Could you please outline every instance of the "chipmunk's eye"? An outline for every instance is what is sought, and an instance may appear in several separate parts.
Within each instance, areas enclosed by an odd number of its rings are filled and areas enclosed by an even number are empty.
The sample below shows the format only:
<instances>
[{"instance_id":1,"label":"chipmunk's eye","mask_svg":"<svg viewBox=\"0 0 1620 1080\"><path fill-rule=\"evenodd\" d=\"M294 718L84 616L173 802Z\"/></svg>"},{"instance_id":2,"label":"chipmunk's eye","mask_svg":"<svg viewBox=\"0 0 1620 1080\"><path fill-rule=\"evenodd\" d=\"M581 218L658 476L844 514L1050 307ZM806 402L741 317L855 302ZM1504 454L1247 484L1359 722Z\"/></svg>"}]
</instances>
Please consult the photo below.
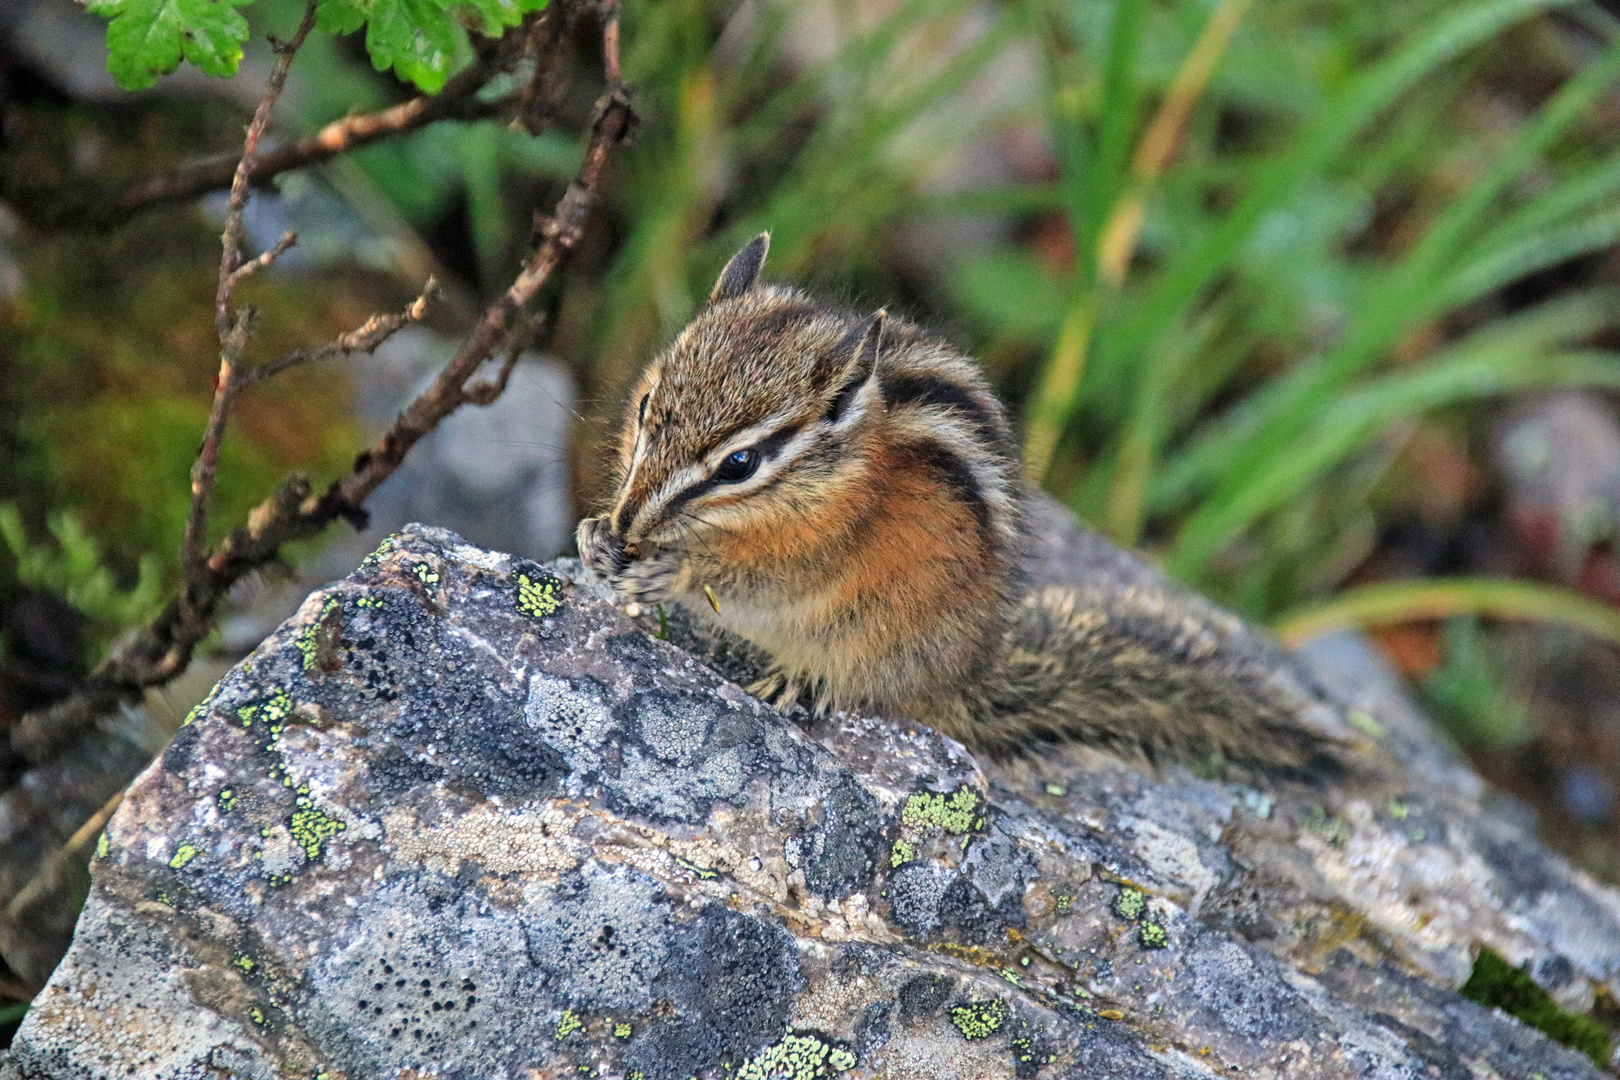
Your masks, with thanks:
<instances>
[{"instance_id":1,"label":"chipmunk's eye","mask_svg":"<svg viewBox=\"0 0 1620 1080\"><path fill-rule=\"evenodd\" d=\"M760 456L756 450L750 448L736 451L725 458L715 470L714 478L723 483L735 483L750 478L758 468Z\"/></svg>"},{"instance_id":2,"label":"chipmunk's eye","mask_svg":"<svg viewBox=\"0 0 1620 1080\"><path fill-rule=\"evenodd\" d=\"M638 425L644 424L646 417L650 395L650 391L643 395L638 407Z\"/></svg>"}]
</instances>

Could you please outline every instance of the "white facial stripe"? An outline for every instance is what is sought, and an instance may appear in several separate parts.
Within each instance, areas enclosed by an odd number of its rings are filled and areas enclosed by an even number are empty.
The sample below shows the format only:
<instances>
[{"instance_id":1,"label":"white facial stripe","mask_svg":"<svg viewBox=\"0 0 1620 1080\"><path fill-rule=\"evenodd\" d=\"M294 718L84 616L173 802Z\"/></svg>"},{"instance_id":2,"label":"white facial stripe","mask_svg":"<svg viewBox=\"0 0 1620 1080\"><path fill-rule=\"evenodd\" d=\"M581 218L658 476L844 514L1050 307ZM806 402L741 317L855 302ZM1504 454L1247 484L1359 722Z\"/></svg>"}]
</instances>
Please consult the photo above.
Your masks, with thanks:
<instances>
[{"instance_id":1,"label":"white facial stripe","mask_svg":"<svg viewBox=\"0 0 1620 1080\"><path fill-rule=\"evenodd\" d=\"M708 476L710 471L702 466L689 466L674 473L642 506L636 517L636 523L658 520L671 500L686 488Z\"/></svg>"},{"instance_id":2,"label":"white facial stripe","mask_svg":"<svg viewBox=\"0 0 1620 1080\"><path fill-rule=\"evenodd\" d=\"M692 486L711 477L715 468L731 454L753 446L779 429L793 418L794 414L784 413L740 432L707 457L704 464L686 467L674 474L643 504L636 521L656 521L671 501ZM817 440L816 424L809 424L760 465L755 474L746 481L724 485L718 489L730 493L744 492L761 486L797 458Z\"/></svg>"}]
</instances>

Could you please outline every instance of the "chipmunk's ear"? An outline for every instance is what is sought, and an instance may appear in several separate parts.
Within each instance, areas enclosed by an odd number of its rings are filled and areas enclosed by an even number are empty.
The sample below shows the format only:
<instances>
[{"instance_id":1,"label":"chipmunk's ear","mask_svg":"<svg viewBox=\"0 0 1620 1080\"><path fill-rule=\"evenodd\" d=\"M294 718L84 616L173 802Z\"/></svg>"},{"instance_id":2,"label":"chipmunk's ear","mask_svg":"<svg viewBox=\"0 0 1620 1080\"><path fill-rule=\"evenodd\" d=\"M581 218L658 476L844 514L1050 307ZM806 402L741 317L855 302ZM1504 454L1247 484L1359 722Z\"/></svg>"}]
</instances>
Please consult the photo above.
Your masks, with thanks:
<instances>
[{"instance_id":1,"label":"chipmunk's ear","mask_svg":"<svg viewBox=\"0 0 1620 1080\"><path fill-rule=\"evenodd\" d=\"M842 372L839 388L831 400L824 418L827 422L836 424L847 417L863 388L873 382L876 362L880 354L887 315L886 309L879 309L863 324L848 335L845 340L854 342L848 353L848 361Z\"/></svg>"},{"instance_id":2,"label":"chipmunk's ear","mask_svg":"<svg viewBox=\"0 0 1620 1080\"><path fill-rule=\"evenodd\" d=\"M740 296L757 285L769 248L770 234L763 231L733 256L722 271L709 297L710 304Z\"/></svg>"}]
</instances>

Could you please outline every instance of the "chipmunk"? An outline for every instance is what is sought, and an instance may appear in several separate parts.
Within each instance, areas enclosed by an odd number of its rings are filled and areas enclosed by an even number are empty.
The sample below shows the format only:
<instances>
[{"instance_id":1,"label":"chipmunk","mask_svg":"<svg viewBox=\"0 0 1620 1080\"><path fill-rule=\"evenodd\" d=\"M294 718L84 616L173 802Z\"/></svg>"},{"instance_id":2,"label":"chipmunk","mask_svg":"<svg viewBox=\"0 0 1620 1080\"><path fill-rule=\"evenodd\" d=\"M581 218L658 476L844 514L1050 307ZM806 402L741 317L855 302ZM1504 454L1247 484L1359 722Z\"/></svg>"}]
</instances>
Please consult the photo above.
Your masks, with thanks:
<instances>
[{"instance_id":1,"label":"chipmunk","mask_svg":"<svg viewBox=\"0 0 1620 1080\"><path fill-rule=\"evenodd\" d=\"M772 664L749 691L780 708L803 702L816 712L863 708L915 718L993 757L1025 754L1045 744L1075 742L1153 761L1212 757L1293 772L1313 762L1325 742L1258 688L1153 648L1146 638L1058 587L1029 592L1018 565L1025 546L1026 493L1009 416L974 362L937 337L882 310L864 316L760 279L770 238L762 233L729 260L702 311L646 369L630 396L619 444L619 477L610 512L579 523L580 558L621 596L644 605L671 602L764 650Z\"/></svg>"}]
</instances>

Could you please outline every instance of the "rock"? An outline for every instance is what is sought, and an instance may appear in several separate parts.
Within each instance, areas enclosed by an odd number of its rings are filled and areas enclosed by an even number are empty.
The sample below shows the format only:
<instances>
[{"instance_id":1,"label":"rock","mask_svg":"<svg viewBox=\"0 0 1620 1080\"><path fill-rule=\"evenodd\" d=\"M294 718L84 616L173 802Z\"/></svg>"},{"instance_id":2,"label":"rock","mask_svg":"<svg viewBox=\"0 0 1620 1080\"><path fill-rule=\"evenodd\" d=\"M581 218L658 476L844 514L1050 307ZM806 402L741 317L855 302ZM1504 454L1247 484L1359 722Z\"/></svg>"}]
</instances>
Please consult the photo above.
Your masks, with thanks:
<instances>
[{"instance_id":1,"label":"rock","mask_svg":"<svg viewBox=\"0 0 1620 1080\"><path fill-rule=\"evenodd\" d=\"M1391 687L1357 672L1354 644L1335 643L1351 702L1339 706L1311 672L1238 623L1070 524L1048 518L1036 577L1078 579L1121 612L1157 612L1177 625L1181 643L1269 676L1310 722L1373 733L1404 765L1320 785L1141 775L1098 755L993 766L920 725L849 716L803 726L754 700L716 670L742 674L748 655L690 638L695 655L638 628L569 560L543 566L472 547L444 530L407 527L347 579L321 592L229 675L134 786L106 832L73 946L0 1062L2 1077L468 1077L778 1078L1197 1077L1600 1077L1589 1059L1455 993L1481 945L1528 969L1567 1009L1620 990L1620 897L1577 874L1497 808Z\"/></svg>"}]
</instances>

